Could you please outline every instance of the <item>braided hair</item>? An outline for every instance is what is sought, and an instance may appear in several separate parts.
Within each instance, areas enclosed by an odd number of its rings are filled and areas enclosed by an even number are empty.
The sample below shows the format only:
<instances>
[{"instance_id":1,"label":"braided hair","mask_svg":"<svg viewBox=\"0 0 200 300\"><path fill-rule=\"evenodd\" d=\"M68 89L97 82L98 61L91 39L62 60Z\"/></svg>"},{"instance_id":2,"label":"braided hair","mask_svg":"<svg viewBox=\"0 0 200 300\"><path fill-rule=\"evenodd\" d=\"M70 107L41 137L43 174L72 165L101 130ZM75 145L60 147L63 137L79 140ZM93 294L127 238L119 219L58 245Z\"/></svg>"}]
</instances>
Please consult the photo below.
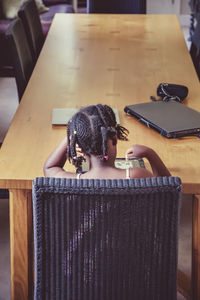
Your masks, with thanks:
<instances>
[{"instance_id":1,"label":"braided hair","mask_svg":"<svg viewBox=\"0 0 200 300\"><path fill-rule=\"evenodd\" d=\"M106 160L107 154L107 139L114 139L115 135L119 140L127 140L128 130L120 125L117 125L115 115L113 111L109 106L99 104L95 105L88 106L82 109L74 115L67 125L67 159L73 163L77 169L79 168L84 158L82 157L77 157L76 144L80 147L85 154L89 156L94 155L99 156L102 160Z\"/></svg>"}]
</instances>

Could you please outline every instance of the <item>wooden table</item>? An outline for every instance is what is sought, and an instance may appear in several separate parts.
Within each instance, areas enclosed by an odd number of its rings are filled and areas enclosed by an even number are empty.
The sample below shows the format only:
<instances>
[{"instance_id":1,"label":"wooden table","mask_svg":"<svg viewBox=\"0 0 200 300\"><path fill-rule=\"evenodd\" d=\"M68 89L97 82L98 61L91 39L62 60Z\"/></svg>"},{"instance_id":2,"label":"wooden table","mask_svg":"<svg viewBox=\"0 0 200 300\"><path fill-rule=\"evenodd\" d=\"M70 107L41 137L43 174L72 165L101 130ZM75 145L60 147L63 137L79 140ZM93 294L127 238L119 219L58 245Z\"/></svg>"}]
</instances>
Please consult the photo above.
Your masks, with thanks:
<instances>
[{"instance_id":1,"label":"wooden table","mask_svg":"<svg viewBox=\"0 0 200 300\"><path fill-rule=\"evenodd\" d=\"M149 101L149 95L156 95L156 87L161 82L167 82L187 85L189 89L189 97L183 102L196 110L200 110L200 86L187 49L177 17L172 15L99 15L57 14L54 20L43 49L26 90L0 151L0 188L8 188L10 192L10 224L11 246L11 276L12 298L16 300L31 299L32 291L32 221L31 190L32 180L38 176L43 176L43 164L48 155L63 138L66 133L66 127L52 127L51 122L52 108L77 107L99 103L108 104L118 109L122 125L130 130L129 142L120 142L118 156L124 156L125 150L134 143L145 144L154 148L162 158L174 176L180 176L183 183L183 192L193 194L193 248L192 285L193 299L200 299L200 194L200 145L199 139L192 137L177 139L167 139L128 116L124 114L123 109L125 105Z\"/></svg>"}]
</instances>

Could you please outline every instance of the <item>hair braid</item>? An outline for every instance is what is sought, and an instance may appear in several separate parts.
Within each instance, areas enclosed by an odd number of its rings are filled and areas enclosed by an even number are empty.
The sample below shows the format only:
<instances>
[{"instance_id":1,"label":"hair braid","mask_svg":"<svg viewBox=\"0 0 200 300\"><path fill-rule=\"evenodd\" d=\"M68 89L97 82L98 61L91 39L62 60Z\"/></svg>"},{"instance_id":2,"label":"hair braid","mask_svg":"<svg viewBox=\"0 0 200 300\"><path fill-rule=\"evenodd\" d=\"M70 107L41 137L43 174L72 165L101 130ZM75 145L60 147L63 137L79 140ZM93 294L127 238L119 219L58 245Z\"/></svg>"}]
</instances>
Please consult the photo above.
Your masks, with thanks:
<instances>
[{"instance_id":1,"label":"hair braid","mask_svg":"<svg viewBox=\"0 0 200 300\"><path fill-rule=\"evenodd\" d=\"M81 112L78 112L78 113L74 115L72 119L68 123L67 136L68 134L68 160L71 161L72 159L72 163L78 168L81 166L82 162L85 159L81 156L77 157L76 146L77 144L83 150L85 154L89 155L90 151L90 147L91 141L90 143L91 133L90 126L88 126L89 121L88 120L88 116Z\"/></svg>"},{"instance_id":2,"label":"hair braid","mask_svg":"<svg viewBox=\"0 0 200 300\"><path fill-rule=\"evenodd\" d=\"M115 126L117 134L117 137L121 140L128 140L127 137L127 136L129 132L126 128L116 123L116 120L115 115L113 111L109 106L105 105L105 107L110 118L110 122L112 123L112 126Z\"/></svg>"},{"instance_id":3,"label":"hair braid","mask_svg":"<svg viewBox=\"0 0 200 300\"><path fill-rule=\"evenodd\" d=\"M106 115L108 119L108 124L110 124L109 126L117 127L116 126L117 124L115 114L111 108L107 105L104 105L104 107L106 111Z\"/></svg>"},{"instance_id":4,"label":"hair braid","mask_svg":"<svg viewBox=\"0 0 200 300\"><path fill-rule=\"evenodd\" d=\"M70 162L71 160L71 156L70 141L70 132L71 122L73 121L70 120L67 125L67 158Z\"/></svg>"},{"instance_id":5,"label":"hair braid","mask_svg":"<svg viewBox=\"0 0 200 300\"><path fill-rule=\"evenodd\" d=\"M103 125L101 128L102 140L102 147L103 157L106 161L107 153L107 132L108 134L107 127L106 129Z\"/></svg>"},{"instance_id":6,"label":"hair braid","mask_svg":"<svg viewBox=\"0 0 200 300\"><path fill-rule=\"evenodd\" d=\"M77 138L76 123L76 115L72 123L71 134L71 143L70 148L72 159L73 164L75 164L76 158L77 158L76 147Z\"/></svg>"},{"instance_id":7,"label":"hair braid","mask_svg":"<svg viewBox=\"0 0 200 300\"><path fill-rule=\"evenodd\" d=\"M102 153L101 145L102 143L102 139L101 134L100 127L102 124L102 122L100 122L98 116L96 115L93 117L89 116L91 127L91 145L90 147L93 154L98 155L101 153Z\"/></svg>"},{"instance_id":8,"label":"hair braid","mask_svg":"<svg viewBox=\"0 0 200 300\"><path fill-rule=\"evenodd\" d=\"M106 127L110 126L107 124L109 124L107 119L106 117L105 108L103 107L106 107L100 104L99 104L97 105L96 106L97 110L100 117L102 121L104 126Z\"/></svg>"},{"instance_id":9,"label":"hair braid","mask_svg":"<svg viewBox=\"0 0 200 300\"><path fill-rule=\"evenodd\" d=\"M122 140L127 140L128 130L121 126L116 124L116 120L115 115L113 111L109 106L105 105L98 104L89 106L82 109L72 117L72 119L68 122L67 133L67 158L78 168L81 164L84 157L77 157L76 146L77 144L87 156L94 155L100 156L103 159L107 159L107 155L108 151L107 146L107 142L109 138L114 140L114 136L116 136Z\"/></svg>"},{"instance_id":10,"label":"hair braid","mask_svg":"<svg viewBox=\"0 0 200 300\"><path fill-rule=\"evenodd\" d=\"M127 136L129 132L126 128L118 124L116 127L117 134L117 138L121 140L127 141L128 140Z\"/></svg>"},{"instance_id":11,"label":"hair braid","mask_svg":"<svg viewBox=\"0 0 200 300\"><path fill-rule=\"evenodd\" d=\"M104 125L105 126L101 126L102 142L102 151L104 160L108 159L107 158L108 151L107 147L107 143L108 137L113 138L116 134L115 128L116 124L116 121L114 113L113 113L112 117L109 113L108 108L110 108L106 105L103 105L99 104L96 106L100 117Z\"/></svg>"}]
</instances>

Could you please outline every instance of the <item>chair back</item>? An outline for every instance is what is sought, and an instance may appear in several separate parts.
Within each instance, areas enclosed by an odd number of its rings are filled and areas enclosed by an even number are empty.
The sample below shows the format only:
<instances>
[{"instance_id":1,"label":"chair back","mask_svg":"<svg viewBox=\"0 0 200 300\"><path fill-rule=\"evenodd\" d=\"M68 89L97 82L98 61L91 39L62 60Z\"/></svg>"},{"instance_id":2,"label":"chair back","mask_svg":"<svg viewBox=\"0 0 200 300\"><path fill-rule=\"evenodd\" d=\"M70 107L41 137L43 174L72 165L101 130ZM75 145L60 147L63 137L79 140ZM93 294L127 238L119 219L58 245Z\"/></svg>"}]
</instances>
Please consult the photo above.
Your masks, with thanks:
<instances>
[{"instance_id":1,"label":"chair back","mask_svg":"<svg viewBox=\"0 0 200 300\"><path fill-rule=\"evenodd\" d=\"M146 12L146 0L87 0L87 12L90 13L104 13L123 14L145 14Z\"/></svg>"},{"instance_id":2,"label":"chair back","mask_svg":"<svg viewBox=\"0 0 200 300\"><path fill-rule=\"evenodd\" d=\"M198 77L200 81L200 48L197 48L195 44L193 43L191 43L190 49L190 53L193 63L195 69Z\"/></svg>"},{"instance_id":3,"label":"chair back","mask_svg":"<svg viewBox=\"0 0 200 300\"><path fill-rule=\"evenodd\" d=\"M21 20L17 18L13 21L12 21L5 34L8 41L10 52L12 56L13 65L16 82L18 91L19 98L19 102L20 101L28 82L34 67L34 65L29 47L24 29Z\"/></svg>"},{"instance_id":4,"label":"chair back","mask_svg":"<svg viewBox=\"0 0 200 300\"><path fill-rule=\"evenodd\" d=\"M196 22L195 27L193 25L192 28L190 30L190 38L191 42L190 53L195 69L199 79L200 81L200 19L198 18Z\"/></svg>"},{"instance_id":5,"label":"chair back","mask_svg":"<svg viewBox=\"0 0 200 300\"><path fill-rule=\"evenodd\" d=\"M30 48L34 63L35 62L36 62L41 50L44 43L44 36L40 19L36 4L34 0L29 0L22 5L19 10L18 13L19 18L21 19L24 27L27 38Z\"/></svg>"},{"instance_id":6,"label":"chair back","mask_svg":"<svg viewBox=\"0 0 200 300\"><path fill-rule=\"evenodd\" d=\"M51 300L90 300L175 300L177 291L177 258L178 236L178 225L181 195L181 182L179 178L173 177L121 180L104 180L36 178L33 183L34 250L35 262L35 276L34 299Z\"/></svg>"}]
</instances>

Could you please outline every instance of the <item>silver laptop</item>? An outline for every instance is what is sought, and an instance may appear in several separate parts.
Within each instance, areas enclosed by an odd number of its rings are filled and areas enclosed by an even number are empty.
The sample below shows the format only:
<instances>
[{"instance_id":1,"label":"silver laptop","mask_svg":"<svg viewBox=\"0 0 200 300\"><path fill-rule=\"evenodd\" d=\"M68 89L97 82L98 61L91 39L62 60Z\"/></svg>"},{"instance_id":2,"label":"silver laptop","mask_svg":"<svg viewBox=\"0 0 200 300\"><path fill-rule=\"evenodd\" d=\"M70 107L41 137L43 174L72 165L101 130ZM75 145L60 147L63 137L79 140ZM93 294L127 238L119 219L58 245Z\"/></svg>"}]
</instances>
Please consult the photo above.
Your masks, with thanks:
<instances>
[{"instance_id":1,"label":"silver laptop","mask_svg":"<svg viewBox=\"0 0 200 300\"><path fill-rule=\"evenodd\" d=\"M126 113L136 118L141 122L145 124L147 127L152 128L159 132L162 135L168 138L175 138L192 135L200 136L200 113L180 103L173 100L167 101L169 102L160 101L138 104L127 106L123 109Z\"/></svg>"}]
</instances>

